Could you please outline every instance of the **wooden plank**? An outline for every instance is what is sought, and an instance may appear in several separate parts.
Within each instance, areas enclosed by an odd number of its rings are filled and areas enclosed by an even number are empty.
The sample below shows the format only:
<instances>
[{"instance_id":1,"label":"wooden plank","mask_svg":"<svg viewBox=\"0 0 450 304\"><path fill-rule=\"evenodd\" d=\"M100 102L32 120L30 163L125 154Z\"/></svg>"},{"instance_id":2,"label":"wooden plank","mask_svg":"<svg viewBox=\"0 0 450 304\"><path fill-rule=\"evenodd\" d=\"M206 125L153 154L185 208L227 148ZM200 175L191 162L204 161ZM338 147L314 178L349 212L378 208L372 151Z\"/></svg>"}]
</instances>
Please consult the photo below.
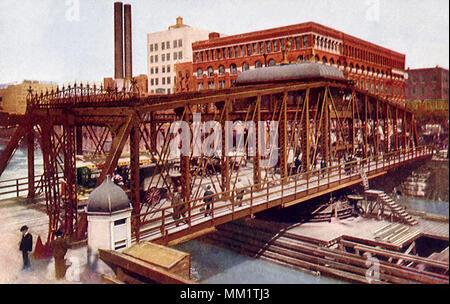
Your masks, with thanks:
<instances>
[{"instance_id":1,"label":"wooden plank","mask_svg":"<svg viewBox=\"0 0 450 304\"><path fill-rule=\"evenodd\" d=\"M377 254L388 257L392 257L396 259L401 259L406 260L423 263L431 266L443 269L449 269L449 264L444 262L436 261L432 259L425 258L417 256L406 255L401 253L396 252L384 249L370 247L364 245L349 241L341 240L341 244L363 251L371 252L372 253Z\"/></svg>"},{"instance_id":2,"label":"wooden plank","mask_svg":"<svg viewBox=\"0 0 450 304\"><path fill-rule=\"evenodd\" d=\"M112 268L117 270L117 266L131 273L134 273L147 279L158 283L165 284L196 284L197 282L190 280L184 278L178 275L168 272L161 268L155 266L151 264L130 256L125 255L115 251L109 250L105 250L99 249L99 256L101 260L102 260Z\"/></svg>"}]
</instances>

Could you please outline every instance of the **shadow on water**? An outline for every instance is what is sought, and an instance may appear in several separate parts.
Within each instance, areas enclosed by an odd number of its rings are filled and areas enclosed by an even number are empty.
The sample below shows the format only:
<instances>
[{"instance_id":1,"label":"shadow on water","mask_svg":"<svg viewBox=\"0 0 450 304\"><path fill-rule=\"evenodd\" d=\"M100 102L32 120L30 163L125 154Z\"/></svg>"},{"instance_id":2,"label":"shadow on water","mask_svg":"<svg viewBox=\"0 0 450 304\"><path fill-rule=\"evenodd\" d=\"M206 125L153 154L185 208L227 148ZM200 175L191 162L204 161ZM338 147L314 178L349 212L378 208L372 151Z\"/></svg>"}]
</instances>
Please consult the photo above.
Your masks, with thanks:
<instances>
[{"instance_id":1,"label":"shadow on water","mask_svg":"<svg viewBox=\"0 0 450 304\"><path fill-rule=\"evenodd\" d=\"M177 245L174 248L191 254L191 275L192 279L204 284L343 284L345 282L313 275L266 261L245 256L223 248L196 240Z\"/></svg>"}]
</instances>

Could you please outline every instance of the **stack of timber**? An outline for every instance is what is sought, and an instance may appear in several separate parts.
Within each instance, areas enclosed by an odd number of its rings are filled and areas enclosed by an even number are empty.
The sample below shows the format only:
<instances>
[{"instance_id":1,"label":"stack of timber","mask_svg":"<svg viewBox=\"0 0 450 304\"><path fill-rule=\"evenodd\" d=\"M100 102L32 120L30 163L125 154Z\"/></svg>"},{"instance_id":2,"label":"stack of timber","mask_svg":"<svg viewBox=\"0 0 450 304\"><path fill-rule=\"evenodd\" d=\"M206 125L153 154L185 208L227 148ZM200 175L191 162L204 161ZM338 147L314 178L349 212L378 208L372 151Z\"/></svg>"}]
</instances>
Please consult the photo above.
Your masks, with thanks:
<instances>
[{"instance_id":1,"label":"stack of timber","mask_svg":"<svg viewBox=\"0 0 450 304\"><path fill-rule=\"evenodd\" d=\"M99 249L99 258L113 269L116 277L106 276L103 277L104 282L114 284L122 283L137 284L153 283L170 284L191 284L196 283L190 279L190 255L186 253L170 248L149 242L140 242L122 251L105 250Z\"/></svg>"},{"instance_id":2,"label":"stack of timber","mask_svg":"<svg viewBox=\"0 0 450 304\"><path fill-rule=\"evenodd\" d=\"M448 274L437 273L393 263L393 257L390 261L380 257L377 276L370 275L373 270L373 266L368 259L373 256L379 257L376 253L362 254L376 248L355 242L350 243L355 246L363 246L357 250L342 239L343 245L340 241L329 243L316 239L290 233L285 229L280 229L261 221L255 220L250 223L243 221L237 221L219 226L216 232L202 237L203 241L227 248L252 257L262 259L313 274L329 276L356 283L390 283L405 284L416 283L449 284ZM425 259L426 263L432 263L442 268L448 268L448 264L432 261ZM385 254L395 256L396 252L379 249ZM401 258L408 259L409 255L404 254ZM411 256L411 259L419 258Z\"/></svg>"}]
</instances>

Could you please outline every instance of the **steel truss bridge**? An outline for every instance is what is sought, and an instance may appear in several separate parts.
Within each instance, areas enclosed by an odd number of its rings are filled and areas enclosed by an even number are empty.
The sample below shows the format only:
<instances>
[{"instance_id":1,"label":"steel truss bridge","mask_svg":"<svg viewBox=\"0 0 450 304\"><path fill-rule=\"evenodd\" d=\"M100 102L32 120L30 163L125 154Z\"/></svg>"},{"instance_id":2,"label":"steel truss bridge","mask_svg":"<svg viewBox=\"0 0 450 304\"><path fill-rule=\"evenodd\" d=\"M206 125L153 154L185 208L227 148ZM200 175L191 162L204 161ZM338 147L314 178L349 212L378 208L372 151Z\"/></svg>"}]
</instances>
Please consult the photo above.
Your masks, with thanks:
<instances>
[{"instance_id":1,"label":"steel truss bridge","mask_svg":"<svg viewBox=\"0 0 450 304\"><path fill-rule=\"evenodd\" d=\"M129 157L129 186L126 190L132 204L132 230L136 241L147 239L166 244L201 233L218 225L244 217L276 206L287 207L333 191L360 183L364 174L369 179L385 174L389 170L417 160L432 157L432 147L419 146L413 113L401 106L359 90L350 82L343 80L318 78L305 81L290 81L238 86L227 89L159 96L139 96L130 92L106 91L93 87L78 85L39 95L30 91L26 115L2 117L2 125L16 128L7 145L0 155L0 176L22 140L26 140L28 147L28 175L29 197L35 197L34 162L34 143L38 140L43 152L44 173L41 182L44 190L49 224L48 242L53 239L55 231L61 228L68 234L79 239L85 238L87 221L84 213L79 210L80 200L76 190L77 175L76 168L77 156L89 153L91 158L100 159L101 172L97 180L97 186L109 175L113 174L121 157ZM262 122L266 130L271 129L270 120L278 123L275 133L277 159L275 167L263 167L264 163L271 159L274 149L260 153L260 149L254 149L251 157L247 149L226 153L226 121ZM178 134L170 132L170 124L184 120L193 134L199 114L201 114L201 123L204 127L203 139L217 131L205 127L207 121L216 121L220 126L221 138L220 153L209 155L174 155L173 144ZM268 142L269 133L254 129L257 147ZM204 194L206 184L213 189L211 208L205 210ZM150 159L152 170L144 177L139 162L144 156ZM246 130L246 136L234 136L247 148L250 131ZM147 189L167 189L163 198L154 199L158 193ZM182 198L177 206L171 203L177 195ZM87 141L94 145L88 152Z\"/></svg>"}]
</instances>

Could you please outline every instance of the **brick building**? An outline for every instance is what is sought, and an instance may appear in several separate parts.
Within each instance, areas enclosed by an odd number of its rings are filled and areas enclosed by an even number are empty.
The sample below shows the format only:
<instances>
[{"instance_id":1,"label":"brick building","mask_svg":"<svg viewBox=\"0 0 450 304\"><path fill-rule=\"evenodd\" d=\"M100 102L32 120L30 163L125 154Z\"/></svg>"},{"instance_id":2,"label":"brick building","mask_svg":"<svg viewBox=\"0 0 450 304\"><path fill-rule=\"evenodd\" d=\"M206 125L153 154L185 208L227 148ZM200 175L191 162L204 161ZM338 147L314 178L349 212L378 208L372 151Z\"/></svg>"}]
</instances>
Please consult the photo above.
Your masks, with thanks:
<instances>
[{"instance_id":1,"label":"brick building","mask_svg":"<svg viewBox=\"0 0 450 304\"><path fill-rule=\"evenodd\" d=\"M289 63L312 61L334 66L342 70L347 78L354 80L359 88L389 99L395 102L404 102L405 92L405 55L399 53L313 22L309 22L300 24L223 37L216 33L210 34L208 40L196 42L192 44L193 55L191 85L193 91L211 89L228 88L233 84L239 73L245 70L280 64L283 60L283 50L286 50Z\"/></svg>"},{"instance_id":2,"label":"brick building","mask_svg":"<svg viewBox=\"0 0 450 304\"><path fill-rule=\"evenodd\" d=\"M437 66L433 68L409 69L407 70L408 76L406 83L406 100L449 100L449 70Z\"/></svg>"}]
</instances>

